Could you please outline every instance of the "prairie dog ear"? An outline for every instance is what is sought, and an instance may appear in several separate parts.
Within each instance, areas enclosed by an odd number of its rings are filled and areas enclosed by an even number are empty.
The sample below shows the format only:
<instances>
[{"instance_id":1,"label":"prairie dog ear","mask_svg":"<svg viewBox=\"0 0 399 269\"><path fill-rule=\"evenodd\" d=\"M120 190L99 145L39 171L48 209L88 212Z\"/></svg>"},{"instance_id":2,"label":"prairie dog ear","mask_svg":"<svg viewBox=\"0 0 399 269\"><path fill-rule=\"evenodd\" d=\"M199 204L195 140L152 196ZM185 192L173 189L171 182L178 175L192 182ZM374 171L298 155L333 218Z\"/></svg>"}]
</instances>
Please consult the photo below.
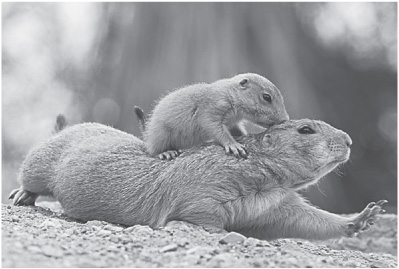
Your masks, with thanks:
<instances>
[{"instance_id":1,"label":"prairie dog ear","mask_svg":"<svg viewBox=\"0 0 399 269\"><path fill-rule=\"evenodd\" d=\"M263 143L267 145L268 146L272 145L272 136L270 134L266 134L263 139Z\"/></svg>"},{"instance_id":2,"label":"prairie dog ear","mask_svg":"<svg viewBox=\"0 0 399 269\"><path fill-rule=\"evenodd\" d=\"M248 82L248 79L245 78L243 79L239 82L241 88L246 88L248 84L249 80Z\"/></svg>"},{"instance_id":3,"label":"prairie dog ear","mask_svg":"<svg viewBox=\"0 0 399 269\"><path fill-rule=\"evenodd\" d=\"M261 143L266 145L270 145L272 143L272 139L271 135L266 133L267 132L262 132L255 135L256 139L259 143Z\"/></svg>"}]
</instances>

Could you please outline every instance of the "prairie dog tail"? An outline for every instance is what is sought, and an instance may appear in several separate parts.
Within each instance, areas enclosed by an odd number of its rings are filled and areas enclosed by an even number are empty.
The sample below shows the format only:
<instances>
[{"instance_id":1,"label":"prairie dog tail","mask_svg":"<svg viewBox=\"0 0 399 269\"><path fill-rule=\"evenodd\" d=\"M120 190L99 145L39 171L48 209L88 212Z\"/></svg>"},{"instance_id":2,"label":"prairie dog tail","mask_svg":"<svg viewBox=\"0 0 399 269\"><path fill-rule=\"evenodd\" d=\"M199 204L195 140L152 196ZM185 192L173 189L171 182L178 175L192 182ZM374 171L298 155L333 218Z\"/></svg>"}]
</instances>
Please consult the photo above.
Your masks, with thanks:
<instances>
[{"instance_id":1,"label":"prairie dog tail","mask_svg":"<svg viewBox=\"0 0 399 269\"><path fill-rule=\"evenodd\" d=\"M135 106L134 105L134 110L138 120L140 124L140 128L143 134L145 130L146 121L146 117L144 113L143 109L139 108L141 107Z\"/></svg>"},{"instance_id":2,"label":"prairie dog tail","mask_svg":"<svg viewBox=\"0 0 399 269\"><path fill-rule=\"evenodd\" d=\"M63 114L59 114L56 119L56 123L54 128L55 132L56 133L57 133L64 129L68 124L68 123L64 115Z\"/></svg>"}]
</instances>

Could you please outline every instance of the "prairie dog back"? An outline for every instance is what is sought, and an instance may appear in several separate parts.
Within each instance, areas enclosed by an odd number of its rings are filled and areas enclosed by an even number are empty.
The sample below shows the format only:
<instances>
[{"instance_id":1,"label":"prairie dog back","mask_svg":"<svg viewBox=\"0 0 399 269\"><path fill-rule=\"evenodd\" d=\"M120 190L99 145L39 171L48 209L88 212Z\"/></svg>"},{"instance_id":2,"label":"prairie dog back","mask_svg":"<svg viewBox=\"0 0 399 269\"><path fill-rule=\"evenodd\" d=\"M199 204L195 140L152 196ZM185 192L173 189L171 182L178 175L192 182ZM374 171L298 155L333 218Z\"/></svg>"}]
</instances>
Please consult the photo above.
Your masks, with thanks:
<instances>
[{"instance_id":1,"label":"prairie dog back","mask_svg":"<svg viewBox=\"0 0 399 269\"><path fill-rule=\"evenodd\" d=\"M155 107L145 129L144 139L147 144L149 154L153 156L159 155L161 159L171 159L177 156L179 150L186 149L210 140L217 142L225 148L226 153L232 153L236 156L246 157L247 153L245 147L238 143L231 134L232 131L236 135L245 135L246 131L241 123L244 119L264 127L268 127L289 119L288 113L286 111L282 94L275 85L265 78L256 74L248 73L217 81L209 84L205 83L195 84L173 91L160 100Z\"/></svg>"}]
</instances>

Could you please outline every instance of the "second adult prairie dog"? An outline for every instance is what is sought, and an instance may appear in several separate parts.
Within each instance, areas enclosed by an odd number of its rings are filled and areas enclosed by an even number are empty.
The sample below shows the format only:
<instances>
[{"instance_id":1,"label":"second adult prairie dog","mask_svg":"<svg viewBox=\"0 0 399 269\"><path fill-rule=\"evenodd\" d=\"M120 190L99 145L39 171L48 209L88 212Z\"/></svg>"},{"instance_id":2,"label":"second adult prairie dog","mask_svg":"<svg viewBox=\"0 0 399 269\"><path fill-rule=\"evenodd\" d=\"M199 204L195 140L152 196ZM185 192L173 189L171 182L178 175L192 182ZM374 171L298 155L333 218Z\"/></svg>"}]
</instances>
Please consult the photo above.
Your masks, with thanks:
<instances>
[{"instance_id":1,"label":"second adult prairie dog","mask_svg":"<svg viewBox=\"0 0 399 269\"><path fill-rule=\"evenodd\" d=\"M283 96L277 87L267 79L257 74L248 73L237 75L233 77L219 80L209 84L204 83L191 85L171 92L158 102L148 120L145 130L144 139L147 144L149 154L153 156L159 155L160 159L171 159L177 156L180 149L186 149L210 140L215 141L225 148L226 153L232 153L236 156L248 157L244 146L236 141L232 135L245 135L246 131L242 125L245 119L266 128L290 119L284 104Z\"/></svg>"},{"instance_id":2,"label":"second adult prairie dog","mask_svg":"<svg viewBox=\"0 0 399 269\"><path fill-rule=\"evenodd\" d=\"M348 217L336 215L312 206L296 192L316 182L339 165L348 160L352 141L347 134L323 122L303 119L272 126L263 133L244 136L239 139L251 152L247 159L242 160L226 155L219 145L211 143L190 148L172 162L165 162L147 155L144 141L132 135L101 124L88 123L71 126L33 148L22 163L18 177L22 187L11 192L10 197L16 205L33 205L38 195L52 195L59 201L68 216L85 221L99 220L131 226L138 224L156 228L165 226L171 220L181 220L202 226L213 231L221 230L234 231L260 239L272 239L286 237L313 239L325 239L346 236L368 229L383 210L384 200L367 205L361 213Z\"/></svg>"}]
</instances>

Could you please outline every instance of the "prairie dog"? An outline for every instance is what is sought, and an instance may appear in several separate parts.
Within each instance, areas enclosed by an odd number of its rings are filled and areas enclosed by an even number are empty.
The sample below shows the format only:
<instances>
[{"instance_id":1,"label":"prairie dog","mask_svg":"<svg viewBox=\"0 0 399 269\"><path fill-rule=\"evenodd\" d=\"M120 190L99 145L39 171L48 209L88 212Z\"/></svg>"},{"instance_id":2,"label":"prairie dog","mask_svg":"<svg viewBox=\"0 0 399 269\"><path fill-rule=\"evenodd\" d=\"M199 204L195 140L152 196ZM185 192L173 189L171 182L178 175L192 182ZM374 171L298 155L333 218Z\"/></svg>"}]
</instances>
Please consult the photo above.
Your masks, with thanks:
<instances>
[{"instance_id":1,"label":"prairie dog","mask_svg":"<svg viewBox=\"0 0 399 269\"><path fill-rule=\"evenodd\" d=\"M257 74L247 73L224 79L208 84L204 83L191 85L171 92L160 100L155 107L145 126L144 139L147 144L149 154L153 156L157 155L162 159L171 159L179 155L179 150L188 148L212 140L217 142L225 148L226 153L232 153L236 156L248 157L244 146L236 141L230 132L237 136L246 134L243 124L243 120L247 120L266 128L289 119L289 116L285 108L282 94L276 86L267 79Z\"/></svg>"},{"instance_id":2,"label":"prairie dog","mask_svg":"<svg viewBox=\"0 0 399 269\"><path fill-rule=\"evenodd\" d=\"M214 142L190 148L172 162L165 162L147 155L145 143L134 136L101 124L87 123L71 126L31 150L21 166L19 177L22 186L9 194L15 205L33 205L38 195L53 195L61 204L68 216L85 221L99 220L126 225L148 225L154 228L162 227L172 220L186 221L214 231L223 229L262 239L289 237L311 239L325 239L352 235L367 229L372 225L378 214L382 213L385 200L370 204L360 213L353 217L339 216L314 207L305 201L297 192L316 182L339 165L348 160L352 141L347 134L321 121L304 119L288 121L271 127L263 133L241 137L240 141L252 152L247 159L241 160L225 154L221 147Z\"/></svg>"}]
</instances>

